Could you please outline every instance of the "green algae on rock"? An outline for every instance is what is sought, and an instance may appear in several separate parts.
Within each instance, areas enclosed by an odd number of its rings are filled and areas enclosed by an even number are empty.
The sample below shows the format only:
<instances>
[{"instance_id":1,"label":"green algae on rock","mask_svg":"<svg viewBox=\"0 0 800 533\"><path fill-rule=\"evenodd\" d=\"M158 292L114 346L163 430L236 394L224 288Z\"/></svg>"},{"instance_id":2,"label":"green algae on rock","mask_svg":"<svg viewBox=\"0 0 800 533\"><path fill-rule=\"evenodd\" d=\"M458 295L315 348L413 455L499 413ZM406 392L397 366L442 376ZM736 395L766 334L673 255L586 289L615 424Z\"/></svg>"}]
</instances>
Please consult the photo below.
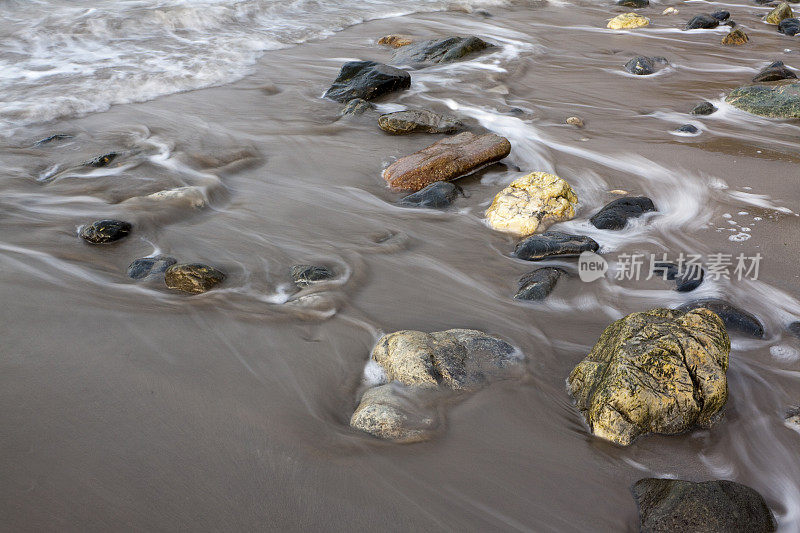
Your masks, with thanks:
<instances>
[{"instance_id":1,"label":"green algae on rock","mask_svg":"<svg viewBox=\"0 0 800 533\"><path fill-rule=\"evenodd\" d=\"M769 86L761 85L755 85L739 87L730 92L726 98L726 102L741 110L757 115L770 118L800 118L800 83L789 83L791 84Z\"/></svg>"},{"instance_id":2,"label":"green algae on rock","mask_svg":"<svg viewBox=\"0 0 800 533\"><path fill-rule=\"evenodd\" d=\"M769 24L775 25L779 25L781 21L785 19L794 17L794 15L791 8L787 2L783 2L770 12L770 13L765 16L764 21Z\"/></svg>"},{"instance_id":3,"label":"green algae on rock","mask_svg":"<svg viewBox=\"0 0 800 533\"><path fill-rule=\"evenodd\" d=\"M171 265L165 272L165 283L168 288L194 294L204 293L221 283L225 278L225 274L218 270L210 266L197 263L188 264L184 263Z\"/></svg>"}]
</instances>

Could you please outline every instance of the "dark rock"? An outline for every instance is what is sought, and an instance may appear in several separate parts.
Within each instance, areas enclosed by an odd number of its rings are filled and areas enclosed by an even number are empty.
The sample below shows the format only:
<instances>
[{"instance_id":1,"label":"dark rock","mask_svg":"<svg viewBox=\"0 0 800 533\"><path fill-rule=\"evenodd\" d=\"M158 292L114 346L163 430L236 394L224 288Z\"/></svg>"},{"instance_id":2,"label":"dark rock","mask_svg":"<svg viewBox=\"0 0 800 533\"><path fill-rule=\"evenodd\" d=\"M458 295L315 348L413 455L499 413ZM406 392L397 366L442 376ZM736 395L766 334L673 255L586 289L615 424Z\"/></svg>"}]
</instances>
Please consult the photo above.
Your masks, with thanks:
<instances>
[{"instance_id":1,"label":"dark rock","mask_svg":"<svg viewBox=\"0 0 800 533\"><path fill-rule=\"evenodd\" d=\"M303 264L304 265L293 265L290 270L290 276L297 287L304 288L319 282L330 280L335 278L335 273L327 267Z\"/></svg>"},{"instance_id":2,"label":"dark rock","mask_svg":"<svg viewBox=\"0 0 800 533\"><path fill-rule=\"evenodd\" d=\"M618 0L616 4L619 6L634 8L643 8L649 6L650 4L649 0Z\"/></svg>"},{"instance_id":3,"label":"dark rock","mask_svg":"<svg viewBox=\"0 0 800 533\"><path fill-rule=\"evenodd\" d=\"M355 98L350 100L340 112L340 116L355 116L360 115L374 108L372 103L360 98Z\"/></svg>"},{"instance_id":4,"label":"dark rock","mask_svg":"<svg viewBox=\"0 0 800 533\"><path fill-rule=\"evenodd\" d=\"M800 83L793 83L784 85L755 85L739 87L730 92L726 98L726 102L744 111L765 117L776 118L800 118Z\"/></svg>"},{"instance_id":5,"label":"dark rock","mask_svg":"<svg viewBox=\"0 0 800 533\"><path fill-rule=\"evenodd\" d=\"M758 83L776 81L787 79L797 79L796 75L793 71L786 67L782 61L775 61L761 70L752 80L753 82Z\"/></svg>"},{"instance_id":6,"label":"dark rock","mask_svg":"<svg viewBox=\"0 0 800 533\"><path fill-rule=\"evenodd\" d=\"M518 244L514 252L514 256L520 259L531 261L537 261L551 257L577 256L586 251L596 252L599 248L598 243L589 237L580 235L572 235L555 231L550 231L530 236Z\"/></svg>"},{"instance_id":7,"label":"dark rock","mask_svg":"<svg viewBox=\"0 0 800 533\"><path fill-rule=\"evenodd\" d=\"M703 14L694 17L686 24L685 28L686 30L699 29L712 29L718 27L720 21L712 16Z\"/></svg>"},{"instance_id":8,"label":"dark rock","mask_svg":"<svg viewBox=\"0 0 800 533\"><path fill-rule=\"evenodd\" d=\"M325 97L344 103L356 98L370 100L391 92L409 88L411 83L411 77L409 73L397 68L373 61L353 61L343 65L338 76L332 85L325 93Z\"/></svg>"},{"instance_id":9,"label":"dark rock","mask_svg":"<svg viewBox=\"0 0 800 533\"><path fill-rule=\"evenodd\" d=\"M34 146L40 146L51 142L70 139L73 138L73 135L67 134L54 134L39 140L34 143Z\"/></svg>"},{"instance_id":10,"label":"dark rock","mask_svg":"<svg viewBox=\"0 0 800 533\"><path fill-rule=\"evenodd\" d=\"M642 216L644 213L657 210L654 205L651 199L644 197L625 197L613 201L603 207L600 211L590 218L590 223L600 229L619 230L623 229L630 218L636 218Z\"/></svg>"},{"instance_id":11,"label":"dark rock","mask_svg":"<svg viewBox=\"0 0 800 533\"><path fill-rule=\"evenodd\" d=\"M430 133L434 134L441 133L452 133L457 131L463 127L462 123L452 116L443 116L428 110L405 110L381 115L378 120L380 128L385 132L397 135L408 134L419 132Z\"/></svg>"},{"instance_id":12,"label":"dark rock","mask_svg":"<svg viewBox=\"0 0 800 533\"><path fill-rule=\"evenodd\" d=\"M691 124L685 124L676 129L676 132L691 134L695 134L699 133L699 129L695 126Z\"/></svg>"},{"instance_id":13,"label":"dark rock","mask_svg":"<svg viewBox=\"0 0 800 533\"><path fill-rule=\"evenodd\" d=\"M793 335L798 338L800 338L800 321L795 321L787 326L787 331L791 333Z\"/></svg>"},{"instance_id":14,"label":"dark rock","mask_svg":"<svg viewBox=\"0 0 800 533\"><path fill-rule=\"evenodd\" d=\"M135 259L129 266L127 270L127 275L133 279L142 279L155 274L163 273L170 266L177 263L177 260L169 256L157 255L159 256Z\"/></svg>"},{"instance_id":15,"label":"dark rock","mask_svg":"<svg viewBox=\"0 0 800 533\"><path fill-rule=\"evenodd\" d=\"M392 58L393 64L404 64L411 65L421 63L444 63L456 61L474 53L486 50L494 46L474 36L469 37L453 37L416 42L397 49Z\"/></svg>"},{"instance_id":16,"label":"dark rock","mask_svg":"<svg viewBox=\"0 0 800 533\"><path fill-rule=\"evenodd\" d=\"M165 272L165 283L168 288L184 292L195 294L203 293L211 289L221 283L225 278L225 274L218 270L210 266L198 263L188 264L175 264L167 268Z\"/></svg>"},{"instance_id":17,"label":"dark rock","mask_svg":"<svg viewBox=\"0 0 800 533\"><path fill-rule=\"evenodd\" d=\"M690 112L693 115L701 115L703 116L712 114L719 109L710 102L706 101L696 105Z\"/></svg>"},{"instance_id":18,"label":"dark rock","mask_svg":"<svg viewBox=\"0 0 800 533\"><path fill-rule=\"evenodd\" d=\"M132 225L124 221L109 219L95 221L89 225L83 227L80 231L80 235L83 239L92 244L103 244L117 241L129 235L132 229Z\"/></svg>"},{"instance_id":19,"label":"dark rock","mask_svg":"<svg viewBox=\"0 0 800 533\"><path fill-rule=\"evenodd\" d=\"M513 298L523 300L542 300L546 298L555 287L559 279L564 272L562 269L550 267L543 267L526 274L519 280L519 289Z\"/></svg>"},{"instance_id":20,"label":"dark rock","mask_svg":"<svg viewBox=\"0 0 800 533\"><path fill-rule=\"evenodd\" d=\"M655 66L651 58L644 56L637 56L626 63L625 66L626 71L635 75L647 75L655 73Z\"/></svg>"},{"instance_id":21,"label":"dark rock","mask_svg":"<svg viewBox=\"0 0 800 533\"><path fill-rule=\"evenodd\" d=\"M719 10L711 13L711 17L721 22L723 22L729 19L731 14L727 11L723 10Z\"/></svg>"},{"instance_id":22,"label":"dark rock","mask_svg":"<svg viewBox=\"0 0 800 533\"><path fill-rule=\"evenodd\" d=\"M111 163L119 154L115 152L112 152L107 154L99 156L83 164L86 166L96 167L97 168L104 167Z\"/></svg>"},{"instance_id":23,"label":"dark rock","mask_svg":"<svg viewBox=\"0 0 800 533\"><path fill-rule=\"evenodd\" d=\"M792 17L784 19L778 24L778 31L783 34L790 36L794 36L800 32L800 19Z\"/></svg>"},{"instance_id":24,"label":"dark rock","mask_svg":"<svg viewBox=\"0 0 800 533\"><path fill-rule=\"evenodd\" d=\"M777 525L772 513L761 495L753 489L741 484L725 480L698 482L670 479L645 478L638 481L631 488L639 510L641 532L664 533L682 531L691 531L695 533L745 532L752 533L764 533L776 531Z\"/></svg>"},{"instance_id":25,"label":"dark rock","mask_svg":"<svg viewBox=\"0 0 800 533\"><path fill-rule=\"evenodd\" d=\"M702 283L704 276L704 271L700 265L694 264L680 266L670 262L655 262L653 270L656 275L666 280L676 282L675 290L679 292L688 292L694 290Z\"/></svg>"},{"instance_id":26,"label":"dark rock","mask_svg":"<svg viewBox=\"0 0 800 533\"><path fill-rule=\"evenodd\" d=\"M400 206L413 207L441 208L447 207L454 201L457 196L459 188L455 184L444 181L438 181L427 186L421 190L411 194L403 198L398 202Z\"/></svg>"},{"instance_id":27,"label":"dark rock","mask_svg":"<svg viewBox=\"0 0 800 533\"><path fill-rule=\"evenodd\" d=\"M692 301L677 307L678 310L687 311L703 307L710 310L718 315L723 321L726 327L730 330L737 331L758 338L763 338L764 334L764 328L760 321L753 315L725 301L717 299L701 299Z\"/></svg>"}]
</instances>

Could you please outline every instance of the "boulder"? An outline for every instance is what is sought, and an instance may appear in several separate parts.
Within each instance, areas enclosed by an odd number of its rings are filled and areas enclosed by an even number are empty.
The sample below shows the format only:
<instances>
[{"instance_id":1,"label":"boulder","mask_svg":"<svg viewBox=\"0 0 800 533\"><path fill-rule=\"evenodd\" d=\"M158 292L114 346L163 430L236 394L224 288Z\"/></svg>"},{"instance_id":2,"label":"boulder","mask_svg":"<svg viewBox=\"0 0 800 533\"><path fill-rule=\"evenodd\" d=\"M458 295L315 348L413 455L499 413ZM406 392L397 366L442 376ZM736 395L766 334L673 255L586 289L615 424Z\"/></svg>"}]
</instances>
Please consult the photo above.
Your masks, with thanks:
<instances>
[{"instance_id":1,"label":"boulder","mask_svg":"<svg viewBox=\"0 0 800 533\"><path fill-rule=\"evenodd\" d=\"M338 76L332 85L323 96L344 103L348 102L355 98L370 100L391 92L409 88L411 83L411 77L409 73L397 68L373 61L353 61L343 65Z\"/></svg>"},{"instance_id":2,"label":"boulder","mask_svg":"<svg viewBox=\"0 0 800 533\"><path fill-rule=\"evenodd\" d=\"M431 183L450 180L470 173L485 165L502 159L510 153L511 145L507 139L491 133L478 136L470 132L464 132L439 141L415 153L397 160L383 171L383 177L392 189L418 191Z\"/></svg>"},{"instance_id":3,"label":"boulder","mask_svg":"<svg viewBox=\"0 0 800 533\"><path fill-rule=\"evenodd\" d=\"M712 11L711 16L721 22L723 22L729 19L730 18L730 14L728 11L724 10L719 10L714 12L713 13Z\"/></svg>"},{"instance_id":4,"label":"boulder","mask_svg":"<svg viewBox=\"0 0 800 533\"><path fill-rule=\"evenodd\" d=\"M695 126L691 124L685 124L674 130L679 133L687 134L692 135L699 133L700 130Z\"/></svg>"},{"instance_id":5,"label":"boulder","mask_svg":"<svg viewBox=\"0 0 800 533\"><path fill-rule=\"evenodd\" d=\"M686 312L660 308L631 314L611 324L603 333L589 355L574 368L568 379L568 389L587 421L593 434L621 445L630 445L639 435L650 433L671 435L684 432L698 426L709 427L717 418L727 399L727 373L730 341L721 319L711 311L702 308Z\"/></svg>"},{"instance_id":6,"label":"boulder","mask_svg":"<svg viewBox=\"0 0 800 533\"><path fill-rule=\"evenodd\" d=\"M534 172L517 179L495 196L494 200L486 212L486 220L492 228L519 236L527 236L555 222L568 220L574 217L578 199L569 184L558 176L544 172Z\"/></svg>"},{"instance_id":7,"label":"boulder","mask_svg":"<svg viewBox=\"0 0 800 533\"><path fill-rule=\"evenodd\" d=\"M377 42L377 44L388 46L393 48L397 48L411 44L413 41L413 37L406 35L395 34L391 34L380 38Z\"/></svg>"},{"instance_id":8,"label":"boulder","mask_svg":"<svg viewBox=\"0 0 800 533\"><path fill-rule=\"evenodd\" d=\"M684 30L703 29L711 29L715 28L719 26L720 21L712 16L704 14L693 17L686 25Z\"/></svg>"},{"instance_id":9,"label":"boulder","mask_svg":"<svg viewBox=\"0 0 800 533\"><path fill-rule=\"evenodd\" d=\"M562 269L551 267L543 267L526 274L519 280L519 285L518 290L514 297L515 299L536 301L545 299L552 291L555 287L560 277L565 273Z\"/></svg>"},{"instance_id":10,"label":"boulder","mask_svg":"<svg viewBox=\"0 0 800 533\"><path fill-rule=\"evenodd\" d=\"M727 329L743 333L758 338L763 338L764 334L764 328L760 321L753 315L741 309L726 301L717 299L701 299L688 302L676 308L683 312L699 308L705 308L711 310L722 319Z\"/></svg>"},{"instance_id":11,"label":"boulder","mask_svg":"<svg viewBox=\"0 0 800 533\"><path fill-rule=\"evenodd\" d=\"M299 288L307 287L321 282L330 280L336 277L334 272L328 267L304 264L294 265L290 268L290 275L295 285Z\"/></svg>"},{"instance_id":12,"label":"boulder","mask_svg":"<svg viewBox=\"0 0 800 533\"><path fill-rule=\"evenodd\" d=\"M392 63L396 64L411 65L423 63L446 63L456 61L471 55L494 47L495 46L474 36L468 37L452 37L415 42L397 49L392 57Z\"/></svg>"},{"instance_id":13,"label":"boulder","mask_svg":"<svg viewBox=\"0 0 800 533\"><path fill-rule=\"evenodd\" d=\"M773 118L800 118L800 83L773 86L757 85L739 87L730 92L726 98L726 102L741 110L761 116Z\"/></svg>"},{"instance_id":14,"label":"boulder","mask_svg":"<svg viewBox=\"0 0 800 533\"><path fill-rule=\"evenodd\" d=\"M638 56L626 62L624 69L630 73L636 75L648 75L653 74L656 70L656 64L667 64L667 60L662 57L654 57Z\"/></svg>"},{"instance_id":15,"label":"boulder","mask_svg":"<svg viewBox=\"0 0 800 533\"><path fill-rule=\"evenodd\" d=\"M625 7L636 8L641 8L648 7L650 4L649 0L618 0L616 5Z\"/></svg>"},{"instance_id":16,"label":"boulder","mask_svg":"<svg viewBox=\"0 0 800 533\"><path fill-rule=\"evenodd\" d=\"M584 128L585 125L583 120L580 118L576 116L569 116L565 121L566 124L575 126L579 128Z\"/></svg>"},{"instance_id":17,"label":"boulder","mask_svg":"<svg viewBox=\"0 0 800 533\"><path fill-rule=\"evenodd\" d=\"M462 123L454 117L450 116L443 116L428 110L405 110L381 115L378 120L380 128L385 132L396 135L410 134L419 132L436 134L437 133L452 133L457 131L463 127Z\"/></svg>"},{"instance_id":18,"label":"boulder","mask_svg":"<svg viewBox=\"0 0 800 533\"><path fill-rule=\"evenodd\" d=\"M424 188L401 199L398 204L405 207L430 208L442 208L447 207L454 201L458 194L459 188L452 183L444 181L439 181L429 185Z\"/></svg>"},{"instance_id":19,"label":"boulder","mask_svg":"<svg viewBox=\"0 0 800 533\"><path fill-rule=\"evenodd\" d=\"M103 244L115 242L128 236L132 229L132 224L124 221L109 219L105 219L96 221L81 228L79 233L81 238L92 244Z\"/></svg>"},{"instance_id":20,"label":"boulder","mask_svg":"<svg viewBox=\"0 0 800 533\"><path fill-rule=\"evenodd\" d=\"M611 19L607 24L607 28L616 30L625 29L633 29L649 25L649 19L645 17L632 12L619 15Z\"/></svg>"},{"instance_id":21,"label":"boulder","mask_svg":"<svg viewBox=\"0 0 800 533\"><path fill-rule=\"evenodd\" d=\"M742 29L738 28L734 29L724 36L721 42L724 45L742 45L748 43L749 39L745 32Z\"/></svg>"},{"instance_id":22,"label":"boulder","mask_svg":"<svg viewBox=\"0 0 800 533\"><path fill-rule=\"evenodd\" d=\"M689 114L704 116L712 114L719 109L710 102L706 101L693 107Z\"/></svg>"},{"instance_id":23,"label":"boulder","mask_svg":"<svg viewBox=\"0 0 800 533\"><path fill-rule=\"evenodd\" d=\"M104 167L110 164L119 154L115 152L110 152L110 153L98 156L91 160L84 163L84 166L89 166L93 167L98 168Z\"/></svg>"},{"instance_id":24,"label":"boulder","mask_svg":"<svg viewBox=\"0 0 800 533\"><path fill-rule=\"evenodd\" d=\"M797 79L796 75L793 71L786 67L782 61L775 61L762 69L752 80L753 82L758 83L777 81L788 79Z\"/></svg>"},{"instance_id":25,"label":"boulder","mask_svg":"<svg viewBox=\"0 0 800 533\"><path fill-rule=\"evenodd\" d=\"M374 104L363 99L359 98L354 98L347 102L344 108L340 112L340 116L358 116L374 108Z\"/></svg>"},{"instance_id":26,"label":"boulder","mask_svg":"<svg viewBox=\"0 0 800 533\"><path fill-rule=\"evenodd\" d=\"M657 211L652 201L646 197L625 197L613 201L603 207L600 211L590 218L590 223L599 229L620 230L624 228L629 218L636 218L642 216L645 212Z\"/></svg>"},{"instance_id":27,"label":"boulder","mask_svg":"<svg viewBox=\"0 0 800 533\"><path fill-rule=\"evenodd\" d=\"M791 8L787 2L782 2L774 9L768 14L764 17L764 21L769 24L775 25L779 25L782 20L795 17Z\"/></svg>"},{"instance_id":28,"label":"boulder","mask_svg":"<svg viewBox=\"0 0 800 533\"><path fill-rule=\"evenodd\" d=\"M218 270L210 266L197 263L185 264L174 264L165 270L165 283L168 288L184 292L195 294L204 293L218 285L225 279L225 274Z\"/></svg>"},{"instance_id":29,"label":"boulder","mask_svg":"<svg viewBox=\"0 0 800 533\"><path fill-rule=\"evenodd\" d=\"M678 531L690 531L694 533L746 532L751 533L766 533L776 531L777 525L773 515L762 496L752 488L732 481L722 480L696 482L673 479L644 478L638 481L631 488L639 510L640 531L651 533L670 533Z\"/></svg>"},{"instance_id":30,"label":"boulder","mask_svg":"<svg viewBox=\"0 0 800 533\"><path fill-rule=\"evenodd\" d=\"M365 432L382 439L402 443L410 443L424 441L431 438L439 425L436 411L424 405L420 405L418 388L401 386L398 382L370 388L364 393L358 406L352 416L350 422L351 427Z\"/></svg>"},{"instance_id":31,"label":"boulder","mask_svg":"<svg viewBox=\"0 0 800 533\"><path fill-rule=\"evenodd\" d=\"M163 273L170 266L177 263L177 260L171 257L162 255L135 259L129 266L127 270L128 277L135 279L143 279L153 275Z\"/></svg>"},{"instance_id":32,"label":"boulder","mask_svg":"<svg viewBox=\"0 0 800 533\"><path fill-rule=\"evenodd\" d=\"M800 19L792 17L794 18L788 18L781 21L778 26L778 32L790 36L794 36L800 32Z\"/></svg>"},{"instance_id":33,"label":"boulder","mask_svg":"<svg viewBox=\"0 0 800 533\"><path fill-rule=\"evenodd\" d=\"M586 251L596 252L599 248L598 243L589 237L580 235L574 235L553 231L549 231L541 234L531 236L521 242L517 245L513 255L521 260L537 261L552 257L562 257L577 256Z\"/></svg>"}]
</instances>

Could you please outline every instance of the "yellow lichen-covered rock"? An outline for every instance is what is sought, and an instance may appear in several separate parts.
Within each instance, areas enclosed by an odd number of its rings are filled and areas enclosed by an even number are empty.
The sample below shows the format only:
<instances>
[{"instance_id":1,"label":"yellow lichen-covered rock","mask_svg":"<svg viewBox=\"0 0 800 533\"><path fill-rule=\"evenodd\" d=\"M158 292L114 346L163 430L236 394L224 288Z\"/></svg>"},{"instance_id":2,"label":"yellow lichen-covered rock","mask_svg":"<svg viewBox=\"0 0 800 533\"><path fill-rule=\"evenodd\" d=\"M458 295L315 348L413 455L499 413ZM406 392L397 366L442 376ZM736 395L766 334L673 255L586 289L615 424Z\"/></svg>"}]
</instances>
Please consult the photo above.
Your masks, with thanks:
<instances>
[{"instance_id":1,"label":"yellow lichen-covered rock","mask_svg":"<svg viewBox=\"0 0 800 533\"><path fill-rule=\"evenodd\" d=\"M397 48L409 45L413 43L413 37L406 35L395 34L391 34L380 38L377 42L378 44L392 47L393 48Z\"/></svg>"},{"instance_id":2,"label":"yellow lichen-covered rock","mask_svg":"<svg viewBox=\"0 0 800 533\"><path fill-rule=\"evenodd\" d=\"M486 212L487 221L495 229L521 236L528 236L554 222L568 220L574 217L575 213L574 207L579 200L568 183L557 176L544 172L534 172L517 179L499 193Z\"/></svg>"},{"instance_id":3,"label":"yellow lichen-covered rock","mask_svg":"<svg viewBox=\"0 0 800 533\"><path fill-rule=\"evenodd\" d=\"M645 17L632 12L628 12L617 16L609 21L607 27L610 29L630 29L642 27L649 25L649 18Z\"/></svg>"},{"instance_id":4,"label":"yellow lichen-covered rock","mask_svg":"<svg viewBox=\"0 0 800 533\"><path fill-rule=\"evenodd\" d=\"M709 309L699 308L685 313L679 310L659 309L631 314L611 324L604 332L587 357L574 368L568 379L568 388L595 435L621 445L628 445L638 436L645 433L678 434L697 426L710 427L728 399L726 374L730 349L730 341L722 320Z\"/></svg>"},{"instance_id":5,"label":"yellow lichen-covered rock","mask_svg":"<svg viewBox=\"0 0 800 533\"><path fill-rule=\"evenodd\" d=\"M787 2L783 2L770 12L770 13L765 16L764 21L769 24L776 25L780 24L781 21L788 18L792 18L794 16L791 8Z\"/></svg>"}]
</instances>

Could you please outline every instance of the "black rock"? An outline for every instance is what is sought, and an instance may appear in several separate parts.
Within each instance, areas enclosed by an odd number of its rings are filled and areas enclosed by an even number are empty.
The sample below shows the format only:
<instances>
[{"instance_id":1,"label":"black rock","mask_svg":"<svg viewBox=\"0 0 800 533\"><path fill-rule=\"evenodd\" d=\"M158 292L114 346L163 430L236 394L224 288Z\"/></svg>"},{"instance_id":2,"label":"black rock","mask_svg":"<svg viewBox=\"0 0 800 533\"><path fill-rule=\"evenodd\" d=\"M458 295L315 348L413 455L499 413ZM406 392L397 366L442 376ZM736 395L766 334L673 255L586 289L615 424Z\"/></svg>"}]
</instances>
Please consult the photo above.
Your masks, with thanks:
<instances>
[{"instance_id":1,"label":"black rock","mask_svg":"<svg viewBox=\"0 0 800 533\"><path fill-rule=\"evenodd\" d=\"M647 75L655 73L655 66L653 61L651 58L644 56L637 56L626 63L624 67L626 71L635 75Z\"/></svg>"},{"instance_id":2,"label":"black rock","mask_svg":"<svg viewBox=\"0 0 800 533\"><path fill-rule=\"evenodd\" d=\"M355 98L360 98L364 100L370 100L391 92L409 88L411 83L411 77L409 73L397 68L373 61L353 61L343 65L338 76L332 85L323 96L343 103L348 102Z\"/></svg>"},{"instance_id":3,"label":"black rock","mask_svg":"<svg viewBox=\"0 0 800 533\"><path fill-rule=\"evenodd\" d=\"M701 115L703 116L712 114L719 109L710 102L706 101L696 105L690 112L693 115Z\"/></svg>"},{"instance_id":4,"label":"black rock","mask_svg":"<svg viewBox=\"0 0 800 533\"><path fill-rule=\"evenodd\" d=\"M360 115L374 108L374 104L358 97L350 100L340 112L340 116L355 116Z\"/></svg>"},{"instance_id":5,"label":"black rock","mask_svg":"<svg viewBox=\"0 0 800 533\"><path fill-rule=\"evenodd\" d=\"M685 124L676 129L676 132L691 134L694 134L699 133L699 129L695 126L691 124Z\"/></svg>"},{"instance_id":6,"label":"black rock","mask_svg":"<svg viewBox=\"0 0 800 533\"><path fill-rule=\"evenodd\" d=\"M547 297L554 288L564 271L558 268L548 267L544 267L535 270L524 275L519 281L519 286L514 298L522 300L542 300Z\"/></svg>"},{"instance_id":7,"label":"black rock","mask_svg":"<svg viewBox=\"0 0 800 533\"><path fill-rule=\"evenodd\" d=\"M651 199L644 197L625 197L613 201L603 207L600 211L590 218L590 223L600 229L618 230L623 229L630 218L636 218L648 212L657 210L654 205Z\"/></svg>"},{"instance_id":8,"label":"black rock","mask_svg":"<svg viewBox=\"0 0 800 533\"><path fill-rule=\"evenodd\" d=\"M711 17L721 22L723 22L729 19L731 14L727 11L723 10L719 10L712 13L711 12Z\"/></svg>"},{"instance_id":9,"label":"black rock","mask_svg":"<svg viewBox=\"0 0 800 533\"><path fill-rule=\"evenodd\" d=\"M793 71L786 67L782 61L775 61L760 71L752 80L753 82L758 83L776 81L787 79L796 79L797 77Z\"/></svg>"},{"instance_id":10,"label":"black rock","mask_svg":"<svg viewBox=\"0 0 800 533\"><path fill-rule=\"evenodd\" d=\"M649 6L650 3L649 0L618 0L617 5L626 7L635 8L643 8Z\"/></svg>"},{"instance_id":11,"label":"black rock","mask_svg":"<svg viewBox=\"0 0 800 533\"><path fill-rule=\"evenodd\" d=\"M732 532L764 533L776 531L777 525L773 515L762 496L753 489L741 484L725 480L694 482L672 479L645 478L638 481L631 488L639 510L640 531L651 533L667 533L682 531L690 531L694 533L711 533Z\"/></svg>"},{"instance_id":12,"label":"black rock","mask_svg":"<svg viewBox=\"0 0 800 533\"><path fill-rule=\"evenodd\" d=\"M397 203L402 206L413 207L440 208L447 207L454 201L458 194L459 189L454 183L443 181L439 181L428 185L422 189L403 198Z\"/></svg>"},{"instance_id":13,"label":"black rock","mask_svg":"<svg viewBox=\"0 0 800 533\"><path fill-rule=\"evenodd\" d=\"M118 153L112 152L107 154L99 156L83 164L86 166L97 167L97 168L106 166L109 164L117 157Z\"/></svg>"},{"instance_id":14,"label":"black rock","mask_svg":"<svg viewBox=\"0 0 800 533\"><path fill-rule=\"evenodd\" d=\"M787 326L787 331L788 331L793 335L799 338L800 338L800 321L795 321Z\"/></svg>"},{"instance_id":15,"label":"black rock","mask_svg":"<svg viewBox=\"0 0 800 533\"><path fill-rule=\"evenodd\" d=\"M712 16L703 14L694 17L686 24L685 28L686 30L699 29L712 29L718 27L720 21Z\"/></svg>"},{"instance_id":16,"label":"black rock","mask_svg":"<svg viewBox=\"0 0 800 533\"><path fill-rule=\"evenodd\" d=\"M65 134L54 134L39 140L34 143L34 146L40 146L51 142L69 139L74 137L73 135Z\"/></svg>"},{"instance_id":17,"label":"black rock","mask_svg":"<svg viewBox=\"0 0 800 533\"><path fill-rule=\"evenodd\" d=\"M514 254L517 258L530 261L536 261L555 256L577 256L586 251L596 252L599 247L598 243L589 237L580 235L572 235L555 231L548 231L543 233L530 236L517 245Z\"/></svg>"},{"instance_id":18,"label":"black rock","mask_svg":"<svg viewBox=\"0 0 800 533\"><path fill-rule=\"evenodd\" d=\"M783 34L790 36L794 36L800 32L800 19L796 18L788 18L782 20L778 25L778 31Z\"/></svg>"},{"instance_id":19,"label":"black rock","mask_svg":"<svg viewBox=\"0 0 800 533\"><path fill-rule=\"evenodd\" d=\"M475 36L470 37L453 37L417 42L398 48L393 55L392 63L411 65L421 63L446 63L456 61L465 57L495 47Z\"/></svg>"},{"instance_id":20,"label":"black rock","mask_svg":"<svg viewBox=\"0 0 800 533\"><path fill-rule=\"evenodd\" d=\"M119 220L107 219L96 221L89 225L83 227L80 231L80 236L89 243L96 244L101 244L114 242L123 238L129 235L132 229L132 224Z\"/></svg>"},{"instance_id":21,"label":"black rock","mask_svg":"<svg viewBox=\"0 0 800 533\"><path fill-rule=\"evenodd\" d=\"M303 264L301 265L293 265L290 270L290 275L296 286L300 288L307 287L316 283L328 280L335 278L335 273L328 267Z\"/></svg>"},{"instance_id":22,"label":"black rock","mask_svg":"<svg viewBox=\"0 0 800 533\"><path fill-rule=\"evenodd\" d=\"M134 260L129 266L127 270L127 275L133 279L143 279L151 275L163 273L168 268L172 265L177 263L177 260L167 256L159 255L154 257L139 258Z\"/></svg>"},{"instance_id":23,"label":"black rock","mask_svg":"<svg viewBox=\"0 0 800 533\"><path fill-rule=\"evenodd\" d=\"M690 302L677 307L678 310L687 311L703 307L708 309L717 314L723 321L727 329L735 331L759 338L763 338L764 334L764 328L760 321L753 315L725 301L717 299L703 299Z\"/></svg>"},{"instance_id":24,"label":"black rock","mask_svg":"<svg viewBox=\"0 0 800 533\"><path fill-rule=\"evenodd\" d=\"M679 292L688 292L694 290L702 283L704 276L704 271L700 265L694 264L680 266L670 262L656 262L653 267L654 274L667 280L676 282L675 290Z\"/></svg>"}]
</instances>

